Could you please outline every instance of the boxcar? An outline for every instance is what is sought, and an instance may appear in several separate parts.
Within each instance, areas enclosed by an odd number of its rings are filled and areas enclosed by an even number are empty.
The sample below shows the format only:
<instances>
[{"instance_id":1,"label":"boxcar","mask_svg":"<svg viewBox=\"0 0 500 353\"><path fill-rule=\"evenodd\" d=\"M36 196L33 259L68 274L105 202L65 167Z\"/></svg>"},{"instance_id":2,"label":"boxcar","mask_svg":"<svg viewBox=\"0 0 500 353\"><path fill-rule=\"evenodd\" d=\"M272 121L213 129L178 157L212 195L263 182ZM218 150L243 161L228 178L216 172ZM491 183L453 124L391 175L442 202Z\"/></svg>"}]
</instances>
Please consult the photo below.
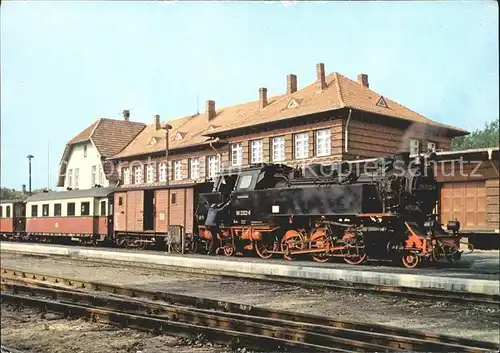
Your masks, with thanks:
<instances>
[{"instance_id":1,"label":"boxcar","mask_svg":"<svg viewBox=\"0 0 500 353\"><path fill-rule=\"evenodd\" d=\"M35 194L26 200L26 232L28 237L32 239L51 238L65 238L86 243L103 241L112 235L113 230L112 221L112 197L114 188L92 188L94 189L44 193Z\"/></svg>"},{"instance_id":2,"label":"boxcar","mask_svg":"<svg viewBox=\"0 0 500 353\"><path fill-rule=\"evenodd\" d=\"M25 205L23 200L2 200L0 203L0 234L3 239L7 239L18 238L24 234L25 220Z\"/></svg>"},{"instance_id":3,"label":"boxcar","mask_svg":"<svg viewBox=\"0 0 500 353\"><path fill-rule=\"evenodd\" d=\"M119 188L114 195L114 234L116 244L120 246L143 248L151 244L164 249L167 234L173 234L172 226L187 235L191 234L198 229L195 220L196 207L198 195L211 190L214 183L208 182L204 183L139 188Z\"/></svg>"}]
</instances>

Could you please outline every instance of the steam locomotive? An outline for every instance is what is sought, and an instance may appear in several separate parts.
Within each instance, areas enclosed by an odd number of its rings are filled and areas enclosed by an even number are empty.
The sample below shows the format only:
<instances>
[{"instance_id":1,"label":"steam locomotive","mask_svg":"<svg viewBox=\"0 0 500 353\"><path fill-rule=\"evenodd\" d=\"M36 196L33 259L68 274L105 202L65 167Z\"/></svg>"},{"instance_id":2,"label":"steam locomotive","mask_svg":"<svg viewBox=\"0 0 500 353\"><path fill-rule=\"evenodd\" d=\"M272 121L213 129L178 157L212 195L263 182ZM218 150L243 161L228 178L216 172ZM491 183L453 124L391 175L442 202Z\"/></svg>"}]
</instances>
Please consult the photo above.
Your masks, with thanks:
<instances>
[{"instance_id":1,"label":"steam locomotive","mask_svg":"<svg viewBox=\"0 0 500 353\"><path fill-rule=\"evenodd\" d=\"M212 192L200 194L196 215L199 237L196 241L206 247L215 240L224 254L231 255L236 252L255 251L262 259L278 256L291 260L299 256L311 256L316 262L326 262L335 257L340 258L350 264L361 264L370 258L402 262L405 267L414 268L424 261L442 260L455 261L461 258L459 229L461 224L457 221L449 221L447 225L448 232L443 230L434 211L438 195L438 186L434 175L433 162L437 159L435 154L421 155L411 160L409 152L378 159L370 165L345 162L334 165L315 164L300 168L277 164L256 165L237 171L226 170L215 181ZM231 209L222 217L221 232L216 237L203 225L210 205L222 203L231 200Z\"/></svg>"}]
</instances>

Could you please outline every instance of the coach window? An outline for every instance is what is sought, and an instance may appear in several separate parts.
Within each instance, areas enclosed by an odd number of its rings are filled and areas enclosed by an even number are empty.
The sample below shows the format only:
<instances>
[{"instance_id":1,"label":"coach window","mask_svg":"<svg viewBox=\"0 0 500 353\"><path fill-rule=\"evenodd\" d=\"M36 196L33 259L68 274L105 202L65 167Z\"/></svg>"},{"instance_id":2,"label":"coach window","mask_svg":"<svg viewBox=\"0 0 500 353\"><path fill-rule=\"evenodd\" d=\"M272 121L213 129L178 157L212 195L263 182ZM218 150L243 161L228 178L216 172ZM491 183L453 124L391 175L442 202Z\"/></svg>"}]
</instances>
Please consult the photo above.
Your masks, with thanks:
<instances>
[{"instance_id":1,"label":"coach window","mask_svg":"<svg viewBox=\"0 0 500 353\"><path fill-rule=\"evenodd\" d=\"M86 216L90 214L90 203L88 202L82 202L81 205L81 214L82 216Z\"/></svg>"},{"instance_id":2,"label":"coach window","mask_svg":"<svg viewBox=\"0 0 500 353\"><path fill-rule=\"evenodd\" d=\"M174 204L172 205L176 204L176 193L172 193L171 196L171 204Z\"/></svg>"},{"instance_id":3,"label":"coach window","mask_svg":"<svg viewBox=\"0 0 500 353\"><path fill-rule=\"evenodd\" d=\"M6 218L10 218L11 214L11 206L6 206Z\"/></svg>"},{"instance_id":4,"label":"coach window","mask_svg":"<svg viewBox=\"0 0 500 353\"><path fill-rule=\"evenodd\" d=\"M33 217L37 217L38 213L38 206L36 205L32 205L31 210L31 216Z\"/></svg>"},{"instance_id":5,"label":"coach window","mask_svg":"<svg viewBox=\"0 0 500 353\"><path fill-rule=\"evenodd\" d=\"M118 205L121 206L123 205L123 198L120 196L118 199Z\"/></svg>"},{"instance_id":6,"label":"coach window","mask_svg":"<svg viewBox=\"0 0 500 353\"><path fill-rule=\"evenodd\" d=\"M68 203L67 206L67 216L74 216L75 214L75 204L73 201L72 203Z\"/></svg>"},{"instance_id":7,"label":"coach window","mask_svg":"<svg viewBox=\"0 0 500 353\"><path fill-rule=\"evenodd\" d=\"M0 206L0 217L3 217L3 208L4 207Z\"/></svg>"},{"instance_id":8,"label":"coach window","mask_svg":"<svg viewBox=\"0 0 500 353\"><path fill-rule=\"evenodd\" d=\"M105 216L106 214L106 200L105 202L104 200L100 202L100 214L101 216Z\"/></svg>"},{"instance_id":9,"label":"coach window","mask_svg":"<svg viewBox=\"0 0 500 353\"><path fill-rule=\"evenodd\" d=\"M61 216L61 209L62 211L61 205L59 202L58 204L54 204L54 216Z\"/></svg>"},{"instance_id":10,"label":"coach window","mask_svg":"<svg viewBox=\"0 0 500 353\"><path fill-rule=\"evenodd\" d=\"M44 217L48 217L49 215L49 204L45 204L43 205L42 206L42 216Z\"/></svg>"}]
</instances>

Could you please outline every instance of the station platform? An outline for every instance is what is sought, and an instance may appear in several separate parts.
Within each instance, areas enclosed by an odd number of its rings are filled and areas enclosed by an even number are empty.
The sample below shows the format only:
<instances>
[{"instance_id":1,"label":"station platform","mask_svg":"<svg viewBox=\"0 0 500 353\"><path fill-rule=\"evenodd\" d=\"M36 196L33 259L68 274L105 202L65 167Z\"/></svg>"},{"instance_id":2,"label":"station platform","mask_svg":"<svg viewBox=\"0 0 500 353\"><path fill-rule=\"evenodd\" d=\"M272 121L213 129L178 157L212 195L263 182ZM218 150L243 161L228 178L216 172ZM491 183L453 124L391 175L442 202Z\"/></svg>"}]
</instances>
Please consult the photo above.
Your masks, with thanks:
<instances>
[{"instance_id":1,"label":"station platform","mask_svg":"<svg viewBox=\"0 0 500 353\"><path fill-rule=\"evenodd\" d=\"M109 260L156 265L170 267L203 270L246 278L281 278L331 282L329 283L380 285L400 287L443 290L447 291L477 293L492 295L500 295L499 256L498 251L478 252L463 256L461 260L454 264L445 264L441 266L409 269L375 263L357 266L337 262L324 264L310 261L289 261L278 259L265 260L253 257L236 257L169 254L156 251L145 251L41 244L6 242L0 242L0 251L17 252L24 254L65 256L77 259Z\"/></svg>"}]
</instances>

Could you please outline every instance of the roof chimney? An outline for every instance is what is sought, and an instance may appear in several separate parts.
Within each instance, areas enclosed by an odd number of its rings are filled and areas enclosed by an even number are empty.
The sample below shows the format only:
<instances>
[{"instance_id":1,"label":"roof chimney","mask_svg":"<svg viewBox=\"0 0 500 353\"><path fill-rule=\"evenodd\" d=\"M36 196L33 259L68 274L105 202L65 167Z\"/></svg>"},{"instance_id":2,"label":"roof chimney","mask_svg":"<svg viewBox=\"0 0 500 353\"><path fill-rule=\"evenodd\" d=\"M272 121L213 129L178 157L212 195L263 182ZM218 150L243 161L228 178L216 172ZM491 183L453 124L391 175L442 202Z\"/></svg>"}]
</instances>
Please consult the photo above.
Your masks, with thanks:
<instances>
[{"instance_id":1,"label":"roof chimney","mask_svg":"<svg viewBox=\"0 0 500 353\"><path fill-rule=\"evenodd\" d=\"M291 94L296 92L297 90L297 76L293 74L289 74L288 76L287 74L287 94Z\"/></svg>"},{"instance_id":2,"label":"roof chimney","mask_svg":"<svg viewBox=\"0 0 500 353\"><path fill-rule=\"evenodd\" d=\"M259 105L260 109L262 109L266 107L268 103L267 98L267 88L266 88L263 87L259 89Z\"/></svg>"},{"instance_id":3,"label":"roof chimney","mask_svg":"<svg viewBox=\"0 0 500 353\"><path fill-rule=\"evenodd\" d=\"M161 115L157 114L154 116L154 120L155 130L160 130L161 128L160 120L160 116Z\"/></svg>"},{"instance_id":4,"label":"roof chimney","mask_svg":"<svg viewBox=\"0 0 500 353\"><path fill-rule=\"evenodd\" d=\"M206 110L205 112L207 116L207 120L209 121L215 118L216 114L215 105L215 101L209 100L207 100L206 103Z\"/></svg>"},{"instance_id":5,"label":"roof chimney","mask_svg":"<svg viewBox=\"0 0 500 353\"><path fill-rule=\"evenodd\" d=\"M317 77L317 83L318 87L320 90L324 90L326 87L325 71L323 63L319 63L316 65Z\"/></svg>"},{"instance_id":6,"label":"roof chimney","mask_svg":"<svg viewBox=\"0 0 500 353\"><path fill-rule=\"evenodd\" d=\"M368 88L369 88L368 75L364 74L359 74L357 78L357 82L362 85Z\"/></svg>"},{"instance_id":7,"label":"roof chimney","mask_svg":"<svg viewBox=\"0 0 500 353\"><path fill-rule=\"evenodd\" d=\"M125 121L129 121L130 119L130 110L123 110L123 116Z\"/></svg>"}]
</instances>

